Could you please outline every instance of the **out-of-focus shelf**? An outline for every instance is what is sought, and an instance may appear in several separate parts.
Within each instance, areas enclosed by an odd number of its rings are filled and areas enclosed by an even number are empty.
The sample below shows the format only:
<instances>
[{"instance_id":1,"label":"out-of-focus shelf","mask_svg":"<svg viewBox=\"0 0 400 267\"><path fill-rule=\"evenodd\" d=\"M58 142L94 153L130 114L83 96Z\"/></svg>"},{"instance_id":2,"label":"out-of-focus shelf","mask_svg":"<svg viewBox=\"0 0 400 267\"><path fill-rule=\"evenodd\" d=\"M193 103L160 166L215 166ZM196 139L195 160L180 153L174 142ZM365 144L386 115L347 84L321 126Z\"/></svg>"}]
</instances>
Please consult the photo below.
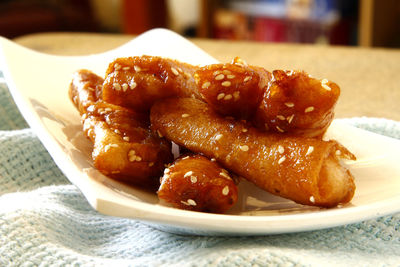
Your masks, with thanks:
<instances>
[{"instance_id":1,"label":"out-of-focus shelf","mask_svg":"<svg viewBox=\"0 0 400 267\"><path fill-rule=\"evenodd\" d=\"M400 47L400 1L396 0L359 0L358 13L354 17L358 16L357 39L356 45L366 47ZM201 0L202 4L201 16L201 20L198 31L198 36L208 38L212 37L213 30L214 16L215 12L223 6L223 0Z\"/></svg>"}]
</instances>

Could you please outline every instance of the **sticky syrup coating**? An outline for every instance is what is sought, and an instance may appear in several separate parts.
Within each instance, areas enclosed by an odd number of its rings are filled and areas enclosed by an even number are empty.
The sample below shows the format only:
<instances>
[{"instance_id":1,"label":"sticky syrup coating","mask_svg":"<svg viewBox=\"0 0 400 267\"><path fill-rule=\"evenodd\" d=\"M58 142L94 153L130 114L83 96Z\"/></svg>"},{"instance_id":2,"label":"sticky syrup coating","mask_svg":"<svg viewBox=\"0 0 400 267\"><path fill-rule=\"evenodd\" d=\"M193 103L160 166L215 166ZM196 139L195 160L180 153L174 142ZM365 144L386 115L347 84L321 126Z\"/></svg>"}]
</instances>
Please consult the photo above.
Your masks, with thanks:
<instances>
[{"instance_id":1,"label":"sticky syrup coating","mask_svg":"<svg viewBox=\"0 0 400 267\"><path fill-rule=\"evenodd\" d=\"M158 193L159 198L177 208L188 210L215 213L224 213L236 203L238 196L238 190L228 171L221 167L218 163L200 155L187 155L177 159L172 165L165 170Z\"/></svg>"},{"instance_id":2,"label":"sticky syrup coating","mask_svg":"<svg viewBox=\"0 0 400 267\"><path fill-rule=\"evenodd\" d=\"M241 177L245 178L266 191L292 200L301 204L329 207L350 201L354 193L355 186L353 177L348 170L340 165L340 158L356 159L349 151L335 141L325 141L315 138L296 137L274 133L262 132L253 127L249 127L241 121L225 118L215 112L205 103L195 99L179 98L160 101L153 106L150 117L153 130L158 131L168 139L196 153L201 153L210 158L214 158L224 167Z\"/></svg>"},{"instance_id":3,"label":"sticky syrup coating","mask_svg":"<svg viewBox=\"0 0 400 267\"><path fill-rule=\"evenodd\" d=\"M104 174L115 179L129 183L136 184L155 190L159 184L158 178L161 174L165 164L172 161L171 146L170 142L152 133L149 128L149 120L147 115L135 112L129 109L119 106L107 103L97 97L90 88L101 88L99 82L102 80L96 75L87 71L78 71L74 76L70 86L70 95L75 105L81 112L84 133L93 143L93 148L92 157L94 166Z\"/></svg>"},{"instance_id":4,"label":"sticky syrup coating","mask_svg":"<svg viewBox=\"0 0 400 267\"><path fill-rule=\"evenodd\" d=\"M110 63L106 73L103 89L103 99L107 102L129 108L139 112L148 112L153 104L157 101L161 99L174 96L177 97L189 97L200 98L195 81L193 76L198 67L171 59L152 56L142 56L138 57L119 58Z\"/></svg>"},{"instance_id":5,"label":"sticky syrup coating","mask_svg":"<svg viewBox=\"0 0 400 267\"><path fill-rule=\"evenodd\" d=\"M268 87L257 110L254 122L257 127L262 130L295 135L299 136L316 137L322 136L329 126L334 116L334 108L340 94L340 89L338 85L325 79L321 80L311 77L306 73L302 71L291 71L275 70L273 73L273 78Z\"/></svg>"},{"instance_id":6,"label":"sticky syrup coating","mask_svg":"<svg viewBox=\"0 0 400 267\"><path fill-rule=\"evenodd\" d=\"M208 65L200 68L195 73L195 79L203 99L206 102L216 111L220 114L246 120L252 117L256 111L256 108L261 101L269 81L271 78L271 74L262 68L248 65L238 58L235 58L232 63Z\"/></svg>"}]
</instances>

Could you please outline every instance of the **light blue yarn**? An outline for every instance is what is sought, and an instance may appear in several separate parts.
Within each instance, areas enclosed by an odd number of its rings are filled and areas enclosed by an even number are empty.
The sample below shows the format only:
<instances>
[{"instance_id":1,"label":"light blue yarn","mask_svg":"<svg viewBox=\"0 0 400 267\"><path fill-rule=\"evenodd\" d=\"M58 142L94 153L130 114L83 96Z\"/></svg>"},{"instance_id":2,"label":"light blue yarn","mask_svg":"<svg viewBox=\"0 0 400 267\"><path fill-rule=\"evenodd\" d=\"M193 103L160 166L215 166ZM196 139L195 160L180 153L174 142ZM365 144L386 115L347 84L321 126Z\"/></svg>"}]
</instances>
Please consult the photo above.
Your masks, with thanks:
<instances>
[{"instance_id":1,"label":"light blue yarn","mask_svg":"<svg viewBox=\"0 0 400 267\"><path fill-rule=\"evenodd\" d=\"M157 230L144 223L133 220L106 216L98 213L91 208L79 190L64 177L40 142L19 114L5 86L0 85L0 259L0 266L194 266L400 266L400 214L396 214L345 226L309 232L258 237L240 237L186 236L172 234ZM356 118L343 120L348 123L362 128L400 139L400 123L383 119Z\"/></svg>"}]
</instances>

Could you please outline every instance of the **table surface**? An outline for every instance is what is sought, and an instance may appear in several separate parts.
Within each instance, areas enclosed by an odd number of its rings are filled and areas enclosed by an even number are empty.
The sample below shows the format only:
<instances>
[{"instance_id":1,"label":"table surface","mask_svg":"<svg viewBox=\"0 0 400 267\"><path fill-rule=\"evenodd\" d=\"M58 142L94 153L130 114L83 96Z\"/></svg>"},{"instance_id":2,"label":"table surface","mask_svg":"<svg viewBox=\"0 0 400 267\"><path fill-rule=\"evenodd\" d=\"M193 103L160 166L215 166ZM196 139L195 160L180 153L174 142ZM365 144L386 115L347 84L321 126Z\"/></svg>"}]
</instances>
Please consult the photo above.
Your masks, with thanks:
<instances>
[{"instance_id":1,"label":"table surface","mask_svg":"<svg viewBox=\"0 0 400 267\"><path fill-rule=\"evenodd\" d=\"M368 116L366 117L380 117L400 121L400 83L399 79L400 67L400 49L379 49L314 45L263 43L239 41L229 41L202 39L192 39L190 40L211 55L222 62L229 62L234 56L239 56L250 64L262 66L269 70L280 69L289 69L304 70L315 77L326 78L335 82L341 87L341 96L336 107L336 118ZM47 53L61 55L80 55L98 53L112 49L131 40L135 36L115 34L80 33L41 33L19 37L13 41L32 49Z\"/></svg>"}]
</instances>

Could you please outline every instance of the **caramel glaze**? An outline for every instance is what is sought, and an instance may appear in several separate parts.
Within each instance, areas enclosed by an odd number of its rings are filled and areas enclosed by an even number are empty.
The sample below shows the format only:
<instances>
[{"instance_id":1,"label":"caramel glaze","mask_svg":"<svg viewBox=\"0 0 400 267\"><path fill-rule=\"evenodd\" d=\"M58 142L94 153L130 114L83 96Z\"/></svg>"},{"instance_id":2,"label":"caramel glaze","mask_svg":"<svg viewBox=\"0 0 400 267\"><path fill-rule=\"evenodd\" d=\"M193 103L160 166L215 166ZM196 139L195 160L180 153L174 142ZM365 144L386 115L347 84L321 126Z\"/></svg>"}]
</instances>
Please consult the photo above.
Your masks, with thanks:
<instances>
[{"instance_id":1,"label":"caramel glaze","mask_svg":"<svg viewBox=\"0 0 400 267\"><path fill-rule=\"evenodd\" d=\"M151 56L142 56L140 57L119 58L110 63L106 73L106 77L103 88L103 98L106 102L130 108L136 111L145 113L149 111L152 105L158 100L169 97L187 97L200 98L193 75L197 67L174 60Z\"/></svg>"},{"instance_id":2,"label":"caramel glaze","mask_svg":"<svg viewBox=\"0 0 400 267\"><path fill-rule=\"evenodd\" d=\"M164 165L172 161L171 144L150 131L148 115L141 114L126 108L104 102L99 96L102 79L86 70L82 70L75 73L71 83L69 93L72 100L81 113L82 117L83 129L87 137L93 142L94 146L92 156L95 167L104 174L117 180L140 185L149 188L155 189L159 184L159 177L162 173ZM98 88L94 92L91 88Z\"/></svg>"},{"instance_id":3,"label":"caramel glaze","mask_svg":"<svg viewBox=\"0 0 400 267\"><path fill-rule=\"evenodd\" d=\"M325 141L315 138L295 137L272 133L262 132L246 123L218 115L205 103L196 99L182 98L175 98L158 102L152 107L150 117L152 129L159 132L168 139L196 153L201 153L210 158L214 158L223 166L238 175L247 179L266 191L292 200L298 203L326 207L330 207L350 201L354 193L355 187L353 178L349 171L340 164L340 158L356 159L348 150L335 141Z\"/></svg>"},{"instance_id":4,"label":"caramel glaze","mask_svg":"<svg viewBox=\"0 0 400 267\"><path fill-rule=\"evenodd\" d=\"M159 198L177 208L195 211L219 213L223 213L233 206L236 202L238 197L238 190L236 185L228 172L218 163L200 155L195 155L191 154L182 156L176 160L172 165L165 169L164 174L161 180L161 185L158 194Z\"/></svg>"}]
</instances>

